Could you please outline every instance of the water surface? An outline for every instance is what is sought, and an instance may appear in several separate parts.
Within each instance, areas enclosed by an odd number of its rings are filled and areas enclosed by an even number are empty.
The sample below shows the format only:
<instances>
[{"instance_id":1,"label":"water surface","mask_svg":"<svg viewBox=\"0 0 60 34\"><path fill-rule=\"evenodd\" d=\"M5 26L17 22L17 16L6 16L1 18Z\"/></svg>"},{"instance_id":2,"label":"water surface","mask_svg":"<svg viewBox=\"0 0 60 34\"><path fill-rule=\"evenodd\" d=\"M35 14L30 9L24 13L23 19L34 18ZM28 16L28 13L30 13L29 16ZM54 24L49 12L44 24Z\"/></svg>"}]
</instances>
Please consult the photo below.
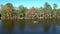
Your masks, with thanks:
<instances>
[{"instance_id":1,"label":"water surface","mask_svg":"<svg viewBox=\"0 0 60 34\"><path fill-rule=\"evenodd\" d=\"M32 19L16 19L18 20L10 19L1 19L0 22L0 34L60 34L60 19L39 19L41 20L38 19L34 19L36 20Z\"/></svg>"}]
</instances>

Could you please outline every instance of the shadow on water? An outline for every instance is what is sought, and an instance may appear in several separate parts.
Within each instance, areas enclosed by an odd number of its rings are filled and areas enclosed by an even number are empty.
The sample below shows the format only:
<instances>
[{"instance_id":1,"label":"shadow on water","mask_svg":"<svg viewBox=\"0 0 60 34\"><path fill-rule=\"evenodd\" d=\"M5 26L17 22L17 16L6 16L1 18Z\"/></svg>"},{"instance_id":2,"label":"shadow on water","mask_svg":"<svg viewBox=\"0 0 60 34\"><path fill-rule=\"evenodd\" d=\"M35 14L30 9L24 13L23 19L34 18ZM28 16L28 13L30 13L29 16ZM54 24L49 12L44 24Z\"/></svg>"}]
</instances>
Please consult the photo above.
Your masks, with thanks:
<instances>
[{"instance_id":1,"label":"shadow on water","mask_svg":"<svg viewBox=\"0 0 60 34\"><path fill-rule=\"evenodd\" d=\"M58 22L57 19L53 19L52 23L53 25L53 32L56 32L56 23Z\"/></svg>"},{"instance_id":2,"label":"shadow on water","mask_svg":"<svg viewBox=\"0 0 60 34\"><path fill-rule=\"evenodd\" d=\"M49 19L45 19L44 22L44 32L48 32L50 28L51 24L51 20Z\"/></svg>"},{"instance_id":3,"label":"shadow on water","mask_svg":"<svg viewBox=\"0 0 60 34\"><path fill-rule=\"evenodd\" d=\"M29 19L27 20L28 26L32 29L30 30L35 30L37 28L38 24L38 20L36 19Z\"/></svg>"},{"instance_id":4,"label":"shadow on water","mask_svg":"<svg viewBox=\"0 0 60 34\"><path fill-rule=\"evenodd\" d=\"M22 34L24 33L25 25L25 19L18 19L18 22L19 28Z\"/></svg>"},{"instance_id":5,"label":"shadow on water","mask_svg":"<svg viewBox=\"0 0 60 34\"><path fill-rule=\"evenodd\" d=\"M32 30L35 30L37 28L38 24L38 20L37 19L33 19L31 25Z\"/></svg>"},{"instance_id":6,"label":"shadow on water","mask_svg":"<svg viewBox=\"0 0 60 34\"><path fill-rule=\"evenodd\" d=\"M5 34L12 34L12 33L14 26L14 20L12 19L3 19L2 22L2 33Z\"/></svg>"},{"instance_id":7,"label":"shadow on water","mask_svg":"<svg viewBox=\"0 0 60 34\"><path fill-rule=\"evenodd\" d=\"M51 29L49 28L52 28L53 33L57 32L56 31L56 25L57 19L45 19L44 22L44 32L46 32L46 34L48 34L49 31L49 34Z\"/></svg>"},{"instance_id":8,"label":"shadow on water","mask_svg":"<svg viewBox=\"0 0 60 34\"><path fill-rule=\"evenodd\" d=\"M32 32L35 33L37 32L38 30L36 29L40 29L38 27L42 28L43 29L45 33L43 34L48 34L49 31L49 34L51 29L49 28L52 28L53 32L56 32L56 24L58 20L56 19L43 19L45 20L41 19L43 20L39 20L27 19L28 20L22 19L18 19L17 22L21 33L24 34L25 31L25 27L29 28L31 28ZM14 25L16 21L11 19L12 20L8 19L3 19L2 22L2 33L5 34L12 34L12 33L14 26ZM35 22L37 23L34 23ZM27 27L27 26L28 26L29 27ZM35 31L36 31L36 32L35 32Z\"/></svg>"}]
</instances>

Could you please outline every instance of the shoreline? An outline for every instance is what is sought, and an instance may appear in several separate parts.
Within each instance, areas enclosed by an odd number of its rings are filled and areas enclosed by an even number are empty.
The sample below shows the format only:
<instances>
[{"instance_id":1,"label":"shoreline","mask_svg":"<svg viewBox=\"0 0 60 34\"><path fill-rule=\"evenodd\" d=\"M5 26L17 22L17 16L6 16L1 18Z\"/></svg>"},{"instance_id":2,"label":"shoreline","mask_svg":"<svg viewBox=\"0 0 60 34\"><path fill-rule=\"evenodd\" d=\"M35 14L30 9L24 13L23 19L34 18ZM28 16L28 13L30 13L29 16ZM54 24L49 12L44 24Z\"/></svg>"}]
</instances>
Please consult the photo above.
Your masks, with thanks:
<instances>
[{"instance_id":1,"label":"shoreline","mask_svg":"<svg viewBox=\"0 0 60 34\"><path fill-rule=\"evenodd\" d=\"M33 18L28 18L24 17L26 18L21 17L17 18L9 17L11 18L5 18L1 17L0 19L60 19L60 18L56 18L52 17L54 18L50 17L50 18L45 17Z\"/></svg>"}]
</instances>

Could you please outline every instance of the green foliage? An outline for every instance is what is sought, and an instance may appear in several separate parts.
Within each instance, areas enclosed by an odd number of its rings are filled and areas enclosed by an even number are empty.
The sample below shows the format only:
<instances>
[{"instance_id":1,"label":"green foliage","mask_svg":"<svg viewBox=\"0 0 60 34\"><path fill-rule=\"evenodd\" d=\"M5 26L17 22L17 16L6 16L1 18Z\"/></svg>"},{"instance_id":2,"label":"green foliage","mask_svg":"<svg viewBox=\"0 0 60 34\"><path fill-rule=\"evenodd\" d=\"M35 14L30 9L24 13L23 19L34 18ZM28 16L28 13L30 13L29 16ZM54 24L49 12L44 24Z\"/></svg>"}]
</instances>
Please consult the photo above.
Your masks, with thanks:
<instances>
[{"instance_id":1,"label":"green foliage","mask_svg":"<svg viewBox=\"0 0 60 34\"><path fill-rule=\"evenodd\" d=\"M40 8L31 8L31 9L28 9L22 5L19 6L18 9L14 9L14 6L11 3L8 3L2 6L1 4L1 7L3 7L0 9L0 13L2 14L2 17L6 17L7 16L7 12L8 14L12 15L8 17L11 17L15 15L20 17L20 16L24 16L25 15L25 11L27 10L27 11L36 11L34 13L37 13L37 16L40 16L43 15L43 13L47 13L49 15L49 14L55 15L56 14L60 15L59 11L60 12L60 9L57 9L57 4L54 3L53 5L53 10L50 4L48 2L45 2L44 7L40 7ZM32 13L29 13L29 14L32 14ZM27 12L28 13L28 12Z\"/></svg>"},{"instance_id":2,"label":"green foliage","mask_svg":"<svg viewBox=\"0 0 60 34\"><path fill-rule=\"evenodd\" d=\"M57 4L54 3L53 5L53 9L56 9L57 8Z\"/></svg>"},{"instance_id":3,"label":"green foliage","mask_svg":"<svg viewBox=\"0 0 60 34\"><path fill-rule=\"evenodd\" d=\"M44 8L47 10L52 10L51 4L50 6L47 1L44 5Z\"/></svg>"},{"instance_id":4,"label":"green foliage","mask_svg":"<svg viewBox=\"0 0 60 34\"><path fill-rule=\"evenodd\" d=\"M25 12L25 11L27 8L22 5L20 5L18 11L17 15L19 16L23 16Z\"/></svg>"},{"instance_id":5,"label":"green foliage","mask_svg":"<svg viewBox=\"0 0 60 34\"><path fill-rule=\"evenodd\" d=\"M4 5L2 9L2 16L4 17L8 14L6 13L11 13L12 16L14 9L12 4L10 3L8 3Z\"/></svg>"}]
</instances>

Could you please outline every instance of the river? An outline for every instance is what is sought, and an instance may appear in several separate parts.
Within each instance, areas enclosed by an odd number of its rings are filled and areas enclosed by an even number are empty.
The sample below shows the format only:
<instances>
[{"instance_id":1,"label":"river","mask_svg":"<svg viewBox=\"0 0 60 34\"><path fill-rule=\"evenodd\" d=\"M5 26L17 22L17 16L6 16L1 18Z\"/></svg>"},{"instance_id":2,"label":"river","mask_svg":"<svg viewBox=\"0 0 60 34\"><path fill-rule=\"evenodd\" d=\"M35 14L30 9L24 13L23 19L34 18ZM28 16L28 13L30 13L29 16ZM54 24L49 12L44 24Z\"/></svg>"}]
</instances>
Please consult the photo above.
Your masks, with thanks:
<instances>
[{"instance_id":1,"label":"river","mask_svg":"<svg viewBox=\"0 0 60 34\"><path fill-rule=\"evenodd\" d=\"M24 19L26 20L20 19L16 20L10 19L1 19L0 22L0 34L60 34L60 19L40 19L42 20L36 19L37 20L29 19Z\"/></svg>"}]
</instances>

